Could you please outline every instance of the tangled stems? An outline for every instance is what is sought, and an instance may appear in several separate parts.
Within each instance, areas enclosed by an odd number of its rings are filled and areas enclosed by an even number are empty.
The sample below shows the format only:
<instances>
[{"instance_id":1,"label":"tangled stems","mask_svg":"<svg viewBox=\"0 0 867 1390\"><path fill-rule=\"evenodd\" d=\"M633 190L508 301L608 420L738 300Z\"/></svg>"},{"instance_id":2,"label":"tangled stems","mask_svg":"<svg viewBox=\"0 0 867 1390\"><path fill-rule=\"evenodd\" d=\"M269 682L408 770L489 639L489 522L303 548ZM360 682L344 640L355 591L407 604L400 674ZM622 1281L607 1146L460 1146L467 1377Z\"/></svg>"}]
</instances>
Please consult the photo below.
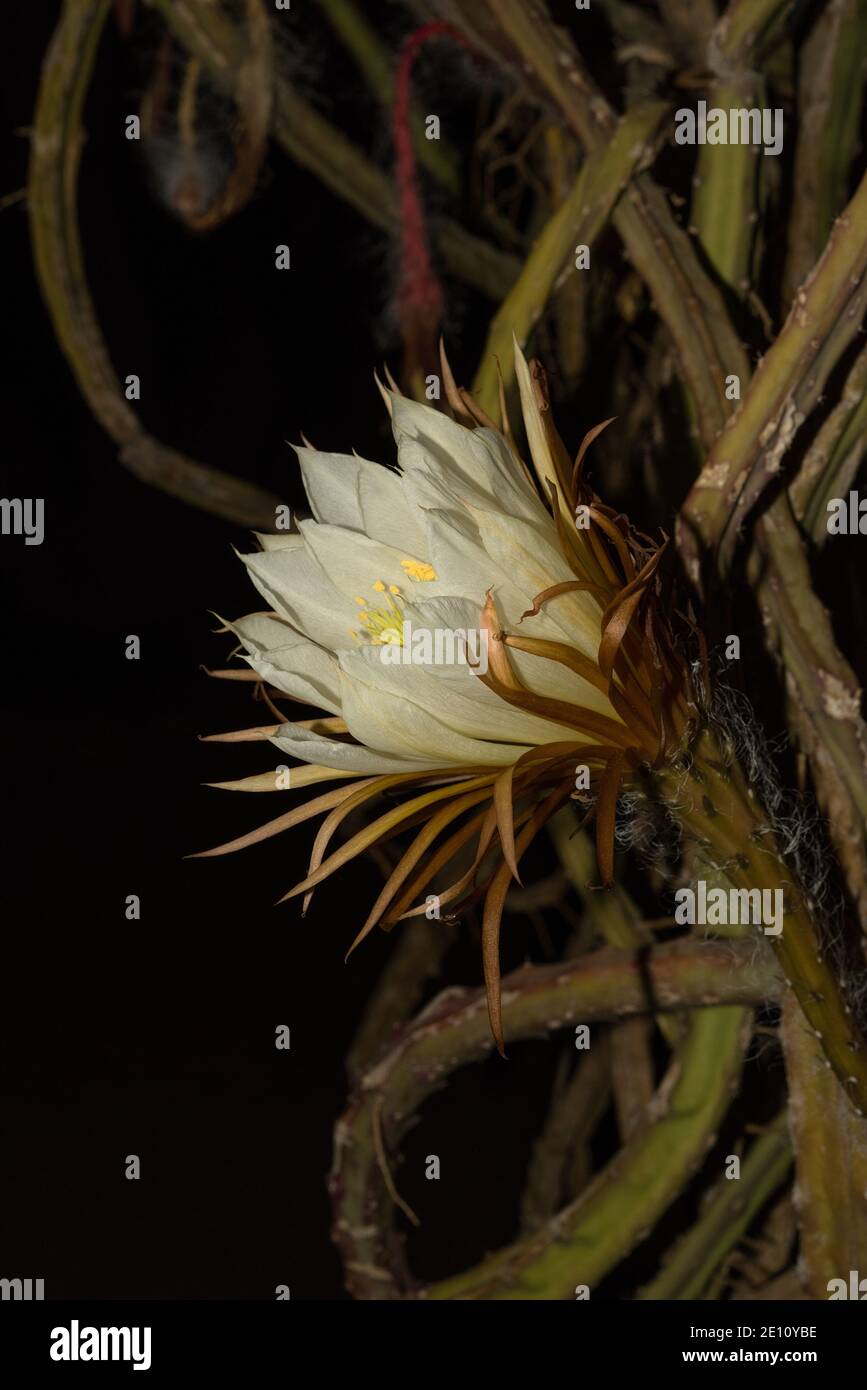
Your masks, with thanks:
<instances>
[{"instance_id":1,"label":"tangled stems","mask_svg":"<svg viewBox=\"0 0 867 1390\"><path fill-rule=\"evenodd\" d=\"M857 1112L867 1115L867 1051L856 1020L820 938L803 890L787 867L778 838L738 763L723 753L714 732L706 726L682 762L657 774L657 784L666 804L709 866L726 877L734 888L784 890L785 910L781 934L769 937L786 980L823 1049L825 1057Z\"/></svg>"},{"instance_id":2,"label":"tangled stems","mask_svg":"<svg viewBox=\"0 0 867 1390\"><path fill-rule=\"evenodd\" d=\"M690 1014L688 1032L650 1106L646 1122L587 1191L533 1234L491 1255L475 1268L424 1290L415 1288L396 1247L394 1195L384 1175L421 1105L461 1066L482 1060L494 1049L483 990L447 989L404 1029L391 1048L360 1080L335 1132L334 1162L329 1182L335 1213L334 1238L342 1253L351 1295L362 1300L413 1297L448 1299L572 1298L576 1282L595 1286L653 1226L700 1165L736 1089L753 1006L779 999L780 979L772 958L758 959L749 942L710 943L684 940L635 951L604 950L550 966L527 966L503 980L503 1018L510 1040L550 1035L576 1023L610 1022L650 1012Z\"/></svg>"},{"instance_id":3,"label":"tangled stems","mask_svg":"<svg viewBox=\"0 0 867 1390\"><path fill-rule=\"evenodd\" d=\"M743 1054L750 1035L752 1014L748 1008L724 1007L700 1009L690 1015L686 1040L673 1056L667 1075L647 1109L645 1122L583 1193L538 1232L493 1255L472 1270L431 1286L424 1296L436 1300L564 1300L575 1296L576 1286L585 1285L591 1290L643 1239L702 1164L739 1083Z\"/></svg>"}]
</instances>

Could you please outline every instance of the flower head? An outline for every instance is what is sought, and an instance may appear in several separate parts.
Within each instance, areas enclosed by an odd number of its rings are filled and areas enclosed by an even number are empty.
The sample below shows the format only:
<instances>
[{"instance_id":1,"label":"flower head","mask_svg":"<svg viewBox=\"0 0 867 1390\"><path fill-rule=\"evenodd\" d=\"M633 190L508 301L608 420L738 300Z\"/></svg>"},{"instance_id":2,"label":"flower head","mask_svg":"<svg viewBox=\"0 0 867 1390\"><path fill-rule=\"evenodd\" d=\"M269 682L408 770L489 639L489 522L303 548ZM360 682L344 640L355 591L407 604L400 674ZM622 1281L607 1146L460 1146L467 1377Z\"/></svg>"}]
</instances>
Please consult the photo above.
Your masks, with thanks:
<instances>
[{"instance_id":1,"label":"flower head","mask_svg":"<svg viewBox=\"0 0 867 1390\"><path fill-rule=\"evenodd\" d=\"M305 894L376 840L412 828L416 833L353 942L353 947L375 927L425 913L423 890L465 844L476 847L472 866L439 899L455 905L484 894L483 954L492 1028L500 1046L499 929L505 892L530 841L560 806L576 795L576 768L586 768L588 807L595 809L600 870L606 883L612 879L614 814L620 786L645 765L659 763L680 740L687 720L688 676L660 614L657 568L662 550L600 501L581 474L587 446L609 421L588 432L573 465L553 424L542 369L525 361L516 344L516 365L532 471L523 463L506 424L502 432L455 383L443 358L443 373L454 418L383 389L397 444L398 468L306 448L297 450L313 517L292 533L259 536L260 551L242 558L268 609L228 624L278 722L225 738L265 738L303 766L291 771L289 789L334 781L338 785L257 830L207 853L227 853L320 814L326 816L314 841L308 875L284 897ZM329 845L346 816L388 789L401 797L336 849ZM291 721L274 704L287 699L318 707L323 716ZM246 790L277 790L280 780L270 774L229 785Z\"/></svg>"}]
</instances>

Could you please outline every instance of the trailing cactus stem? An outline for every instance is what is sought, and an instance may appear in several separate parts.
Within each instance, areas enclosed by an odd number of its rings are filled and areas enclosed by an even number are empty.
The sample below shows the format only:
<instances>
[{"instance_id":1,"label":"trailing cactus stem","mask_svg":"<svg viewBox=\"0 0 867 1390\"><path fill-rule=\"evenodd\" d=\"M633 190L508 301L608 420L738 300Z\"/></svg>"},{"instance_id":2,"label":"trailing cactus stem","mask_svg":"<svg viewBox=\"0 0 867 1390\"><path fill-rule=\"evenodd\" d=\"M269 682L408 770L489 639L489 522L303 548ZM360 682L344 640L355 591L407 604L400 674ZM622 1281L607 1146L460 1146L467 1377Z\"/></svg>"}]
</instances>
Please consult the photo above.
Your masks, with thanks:
<instances>
[{"instance_id":1,"label":"trailing cactus stem","mask_svg":"<svg viewBox=\"0 0 867 1390\"><path fill-rule=\"evenodd\" d=\"M645 1122L580 1197L540 1231L486 1258L476 1268L431 1286L424 1295L430 1300L564 1300L574 1298L577 1285L587 1285L591 1293L620 1260L644 1239L698 1169L714 1143L719 1126L738 1087L743 1056L751 1028L751 1011L739 1008L721 1007L696 1010L690 1017L687 1036L651 1104Z\"/></svg>"},{"instance_id":2,"label":"trailing cactus stem","mask_svg":"<svg viewBox=\"0 0 867 1390\"><path fill-rule=\"evenodd\" d=\"M792 1150L785 1131L787 1118L784 1111L754 1143L745 1159L739 1182L723 1180L691 1229L674 1247L652 1281L638 1291L639 1300L692 1300L706 1297L720 1271L724 1274L727 1260L767 1201L786 1179L792 1162Z\"/></svg>"},{"instance_id":3,"label":"trailing cactus stem","mask_svg":"<svg viewBox=\"0 0 867 1390\"><path fill-rule=\"evenodd\" d=\"M867 1114L867 1047L817 931L803 891L786 864L775 833L737 763L723 756L712 731L706 727L693 747L688 771L669 769L658 775L665 800L687 836L696 842L699 863L703 857L736 888L784 890L784 919L781 933L768 936L782 970L822 1048L826 1060L858 1114Z\"/></svg>"},{"instance_id":4,"label":"trailing cactus stem","mask_svg":"<svg viewBox=\"0 0 867 1390\"><path fill-rule=\"evenodd\" d=\"M708 258L722 281L739 295L747 286L752 242L754 234L753 216L755 211L757 179L757 148L746 144L733 144L725 146L706 145L701 148L696 171L696 188L692 211L692 220ZM708 105L723 109L750 107L761 104L756 95L757 81L751 76L735 83L720 83L713 88Z\"/></svg>"}]
</instances>

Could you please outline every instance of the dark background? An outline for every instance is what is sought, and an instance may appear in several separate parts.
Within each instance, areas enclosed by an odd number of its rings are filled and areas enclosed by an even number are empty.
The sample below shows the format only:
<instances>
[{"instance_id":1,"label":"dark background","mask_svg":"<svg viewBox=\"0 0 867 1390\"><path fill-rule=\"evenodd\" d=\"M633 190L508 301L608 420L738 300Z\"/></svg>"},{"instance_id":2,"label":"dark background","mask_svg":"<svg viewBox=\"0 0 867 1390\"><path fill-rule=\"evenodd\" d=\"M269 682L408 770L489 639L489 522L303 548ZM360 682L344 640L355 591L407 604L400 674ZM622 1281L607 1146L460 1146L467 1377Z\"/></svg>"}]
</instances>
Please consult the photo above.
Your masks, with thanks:
<instances>
[{"instance_id":1,"label":"dark background","mask_svg":"<svg viewBox=\"0 0 867 1390\"><path fill-rule=\"evenodd\" d=\"M346 1103L345 1053L394 939L377 933L345 966L342 957L381 881L375 865L360 859L318 890L306 921L297 904L271 905L305 871L314 828L306 826L235 856L195 863L183 856L231 838L285 808L282 799L235 796L202 786L274 766L264 745L202 745L196 736L262 722L244 687L208 680L199 667L224 665L234 641L214 634L213 610L232 619L261 605L231 547L253 548L249 534L141 485L117 463L115 448L91 417L57 344L34 279L24 203L0 210L7 360L3 381L3 496L45 498L46 539L40 548L11 535L0 542L4 590L3 779L6 819L2 890L5 955L0 1023L0 1277L44 1277L49 1298L271 1299L281 1283L297 1298L345 1298L325 1187L334 1124ZM258 193L241 215L206 237L189 234L160 203L139 149L122 135L151 72L161 28L144 10L131 42L107 24L88 100L79 205L88 281L117 375L142 377L141 419L158 440L303 504L297 465L287 442L305 433L318 447L392 460L393 448L372 372L384 359L400 370L393 314L396 247L272 146ZM459 1271L514 1236L525 1164L546 1110L557 1047L531 1042L451 1078L409 1136L397 1185L423 1221L410 1236L410 1265L421 1280ZM314 9L299 3L285 16L284 59L304 94L385 166L391 156L388 126ZM59 7L41 3L5 16L2 195L23 186L39 65ZM851 544L816 568L848 657L860 663L864 620ZM435 86L455 144L472 144L480 95L446 54L423 60L418 80ZM470 379L483 344L492 306L450 283L446 329L457 376ZM771 734L783 727L777 684L754 636L751 690ZM443 983L480 983L477 929L468 921L449 957ZM675 1210L646 1250L601 1291L611 1297L646 1276L679 1222ZM593 373L602 381L611 361L595 351L583 399L564 415L568 439L595 421ZM504 967L545 952L530 929L513 916L504 935ZM365 6L394 45L407 25L406 14L382 0ZM595 17L581 20L597 73L611 66ZM442 1181L424 1181L424 1155L440 1154ZM275 271L274 247L291 245L292 271ZM291 1027L291 1051L275 1051L276 1025ZM125 1156L140 1155L141 1181L124 1178ZM125 897L141 896L141 921L126 921ZM125 659L126 635L140 636L141 661Z\"/></svg>"},{"instance_id":2,"label":"dark background","mask_svg":"<svg viewBox=\"0 0 867 1390\"><path fill-rule=\"evenodd\" d=\"M46 536L41 548L9 535L0 544L5 599L3 932L0 1277L45 1277L48 1298L269 1298L285 1282L295 1298L345 1298L325 1187L334 1124L347 1099L343 1057L393 939L377 935L344 966L343 955L381 879L363 860L320 889L305 922L296 903L271 905L306 869L311 827L229 858L191 863L183 855L220 842L279 812L275 798L247 799L201 786L272 766L265 747L202 745L196 735L261 722L245 688L208 680L199 665L224 666L233 639L214 635L211 609L233 618L261 605L231 547L254 548L249 535L142 485L117 463L115 448L89 414L58 346L34 279L24 203L0 211L7 361L3 382L3 496L45 498ZM160 440L301 503L296 461L286 442L303 430L320 447L392 459L392 447L372 373L385 355L400 361L387 308L393 289L393 247L273 147L260 193L240 216L207 237L187 233L154 198L136 146L122 138L157 49L154 22L128 44L108 21L88 99L79 204L88 280L117 374L140 374L145 427ZM461 1269L513 1235L522 1173L546 1104L551 1052L526 1044L509 1061L469 1070L428 1106L409 1142L399 1184L423 1221L410 1246L415 1273L431 1278ZM3 194L23 186L38 69L58 6L17 6L4 43ZM296 66L305 93L385 160L389 131L326 31L312 20L301 29ZM462 335L455 365L470 375L490 312L463 291L449 310ZM449 961L450 982L481 982L472 927ZM443 1181L423 1181L423 1156L441 1155ZM274 270L274 246L291 244L292 271ZM125 896L141 895L141 921L125 920ZM275 1051L274 1028L291 1026L291 1051ZM126 1180L124 1158L141 1156L141 1181ZM125 659L126 635L141 637L141 660ZM383 4L383 22L400 34L400 14Z\"/></svg>"}]
</instances>

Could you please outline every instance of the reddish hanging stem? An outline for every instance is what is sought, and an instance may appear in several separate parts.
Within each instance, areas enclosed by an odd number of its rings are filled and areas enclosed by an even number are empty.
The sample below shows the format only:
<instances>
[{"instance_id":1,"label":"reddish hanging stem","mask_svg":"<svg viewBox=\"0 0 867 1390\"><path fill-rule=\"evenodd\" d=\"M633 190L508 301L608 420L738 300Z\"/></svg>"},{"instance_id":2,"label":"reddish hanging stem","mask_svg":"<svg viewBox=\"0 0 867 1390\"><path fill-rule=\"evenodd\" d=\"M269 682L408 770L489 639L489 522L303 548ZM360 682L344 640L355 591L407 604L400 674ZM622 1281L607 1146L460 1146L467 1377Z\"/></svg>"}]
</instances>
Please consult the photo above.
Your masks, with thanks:
<instances>
[{"instance_id":1,"label":"reddish hanging stem","mask_svg":"<svg viewBox=\"0 0 867 1390\"><path fill-rule=\"evenodd\" d=\"M447 36L468 49L467 43L459 31L446 22L439 21L424 25L407 36L402 46L395 84L393 112L396 181L398 191L401 225L401 275L398 296L399 319L410 369L415 368L434 350L443 311L442 288L433 270L418 180L411 125L411 80L414 63L423 46L431 39Z\"/></svg>"}]
</instances>

